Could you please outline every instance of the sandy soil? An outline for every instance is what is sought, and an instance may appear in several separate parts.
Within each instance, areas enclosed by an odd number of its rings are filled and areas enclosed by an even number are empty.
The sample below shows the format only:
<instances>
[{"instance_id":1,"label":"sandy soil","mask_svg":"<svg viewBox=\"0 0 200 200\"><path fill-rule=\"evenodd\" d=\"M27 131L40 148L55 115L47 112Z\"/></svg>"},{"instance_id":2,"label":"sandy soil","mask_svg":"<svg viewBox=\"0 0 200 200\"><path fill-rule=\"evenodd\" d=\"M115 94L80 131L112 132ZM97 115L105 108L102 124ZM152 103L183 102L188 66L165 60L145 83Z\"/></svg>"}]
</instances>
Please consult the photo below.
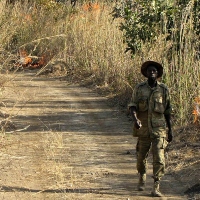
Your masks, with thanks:
<instances>
[{"instance_id":1,"label":"sandy soil","mask_svg":"<svg viewBox=\"0 0 200 200\"><path fill-rule=\"evenodd\" d=\"M4 134L1 135L0 167L1 171L0 182L0 199L11 200L30 200L35 199L40 200L85 199L89 200L104 199L144 200L153 199L150 195L153 181L152 176L151 159L151 155L149 159L149 171L146 191L140 192L136 190L138 179L136 168L135 149L136 139L131 136L131 122L124 113L113 107L109 107L107 103L107 99L98 95L89 89L57 79L41 77L35 77L33 72L26 72L8 76L12 81L6 84L2 96L2 100L6 105L1 109L12 115L11 119L15 125L17 129L28 128L17 132L9 130ZM161 184L161 191L167 196L161 199L188 199L184 194L186 187L175 179L172 173L168 171Z\"/></svg>"}]
</instances>

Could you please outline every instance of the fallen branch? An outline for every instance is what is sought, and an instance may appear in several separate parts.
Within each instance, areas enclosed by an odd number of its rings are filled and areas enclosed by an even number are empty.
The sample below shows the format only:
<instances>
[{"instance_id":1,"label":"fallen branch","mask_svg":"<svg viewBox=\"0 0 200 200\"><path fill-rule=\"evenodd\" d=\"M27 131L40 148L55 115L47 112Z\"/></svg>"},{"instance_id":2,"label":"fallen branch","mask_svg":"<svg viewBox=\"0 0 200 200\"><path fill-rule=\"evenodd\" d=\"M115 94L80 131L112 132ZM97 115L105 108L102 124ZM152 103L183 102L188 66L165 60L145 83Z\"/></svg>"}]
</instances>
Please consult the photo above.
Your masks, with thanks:
<instances>
[{"instance_id":1,"label":"fallen branch","mask_svg":"<svg viewBox=\"0 0 200 200\"><path fill-rule=\"evenodd\" d=\"M8 134L16 132L19 132L25 130L26 130L31 126L29 125L24 128L20 129L19 129L12 131L6 132L4 133Z\"/></svg>"},{"instance_id":2,"label":"fallen branch","mask_svg":"<svg viewBox=\"0 0 200 200\"><path fill-rule=\"evenodd\" d=\"M19 49L21 49L23 47L27 46L29 44L38 43L39 45L40 41L47 39L47 40L58 37L66 37L66 35L64 34L59 34L61 35L56 35L42 38L37 39L27 43L20 46Z\"/></svg>"}]
</instances>

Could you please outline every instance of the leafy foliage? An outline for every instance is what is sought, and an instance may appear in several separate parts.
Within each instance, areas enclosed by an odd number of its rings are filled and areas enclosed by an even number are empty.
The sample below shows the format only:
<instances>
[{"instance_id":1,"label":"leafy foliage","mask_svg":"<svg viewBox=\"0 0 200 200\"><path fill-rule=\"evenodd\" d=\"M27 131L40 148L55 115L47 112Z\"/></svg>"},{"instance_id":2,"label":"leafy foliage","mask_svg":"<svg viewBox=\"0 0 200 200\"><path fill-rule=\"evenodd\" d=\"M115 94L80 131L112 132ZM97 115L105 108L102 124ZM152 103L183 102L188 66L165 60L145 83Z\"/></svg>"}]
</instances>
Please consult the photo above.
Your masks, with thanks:
<instances>
[{"instance_id":1,"label":"leafy foliage","mask_svg":"<svg viewBox=\"0 0 200 200\"><path fill-rule=\"evenodd\" d=\"M183 10L188 7L192 7L194 22L193 20L193 24L198 35L200 29L199 24L200 10L200 6L197 0L193 1L186 0L182 1L176 0L178 1L166 0L168 1L156 0L136 0L138 1L130 0L118 2L113 9L112 14L114 18L123 18L120 28L124 33L124 38L127 45L127 51L131 50L132 54L134 54L141 49L141 45L146 42L151 41L155 41L160 34L166 34L166 39L175 38L178 42L180 36L179 31L180 29Z\"/></svg>"}]
</instances>

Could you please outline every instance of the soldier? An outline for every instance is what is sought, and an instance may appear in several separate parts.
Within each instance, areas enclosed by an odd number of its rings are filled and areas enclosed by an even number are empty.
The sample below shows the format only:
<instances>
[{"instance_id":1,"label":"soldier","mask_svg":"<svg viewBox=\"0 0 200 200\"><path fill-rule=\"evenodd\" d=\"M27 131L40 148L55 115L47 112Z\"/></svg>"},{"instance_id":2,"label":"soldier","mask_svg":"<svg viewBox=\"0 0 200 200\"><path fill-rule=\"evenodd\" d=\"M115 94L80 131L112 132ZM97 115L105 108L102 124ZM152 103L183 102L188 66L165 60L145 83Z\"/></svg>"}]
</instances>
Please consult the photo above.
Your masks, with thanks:
<instances>
[{"instance_id":1,"label":"soldier","mask_svg":"<svg viewBox=\"0 0 200 200\"><path fill-rule=\"evenodd\" d=\"M161 197L163 196L159 189L159 186L161 178L164 174L165 170L165 162L164 151L168 143L172 141L173 137L171 126L171 122L170 117L171 107L169 93L168 89L163 83L159 83L157 79L161 77L163 73L163 69L162 65L156 62L152 61L147 61L141 65L141 72L148 80L137 85L134 90L132 96L129 106L129 109L134 121L133 132L133 137L138 137L138 141L136 149L137 153L137 168L139 175L138 191L142 191L145 189L147 166L147 158L151 147L152 150L153 158L153 174L154 182L153 189L151 194L155 197ZM168 129L167 134L166 133L166 124Z\"/></svg>"}]
</instances>

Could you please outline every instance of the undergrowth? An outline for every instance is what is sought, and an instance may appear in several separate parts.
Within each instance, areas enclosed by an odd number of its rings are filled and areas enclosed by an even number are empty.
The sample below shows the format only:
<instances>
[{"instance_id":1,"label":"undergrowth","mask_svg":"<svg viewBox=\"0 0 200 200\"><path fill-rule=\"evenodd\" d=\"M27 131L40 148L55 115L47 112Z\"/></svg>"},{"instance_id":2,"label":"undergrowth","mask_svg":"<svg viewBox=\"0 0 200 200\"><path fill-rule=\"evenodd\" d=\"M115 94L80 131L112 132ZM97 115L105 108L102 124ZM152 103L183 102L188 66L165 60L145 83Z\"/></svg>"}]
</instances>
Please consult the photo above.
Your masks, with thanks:
<instances>
[{"instance_id":1,"label":"undergrowth","mask_svg":"<svg viewBox=\"0 0 200 200\"><path fill-rule=\"evenodd\" d=\"M1 31L0 35L1 53L0 53L2 69L6 68L11 65L14 59L20 56L20 51L26 51L28 55L35 56L45 56L46 64L51 61L60 59L64 61L66 65L73 73L74 78L78 82L83 79L88 80L96 87L100 87L107 88L110 92L112 97L120 97L120 104L126 107L134 86L139 82L145 80L140 73L140 67L143 62L150 59L155 60L163 64L165 72L162 81L167 84L170 90L174 113L174 124L178 126L183 125L191 124L193 121L194 98L199 96L199 74L200 64L197 50L199 45L197 36L193 30L193 19L190 14L186 14L192 12L190 3L185 9L182 9L181 19L179 21L181 29L173 32L179 35L179 49L174 49L174 40L170 40L167 32L159 34L152 40L142 42L140 51L136 51L133 58L130 52L125 53L126 45L124 42L124 31L119 30L120 24L123 23L124 18L113 19L112 13L113 9L116 4L104 1L92 3L85 1L80 3L74 8L66 4L51 2L51 4L44 1L31 3L28 1L23 2L17 1L14 4L8 5L5 0L0 1L0 19ZM163 26L168 23L167 19L163 18Z\"/></svg>"}]
</instances>

